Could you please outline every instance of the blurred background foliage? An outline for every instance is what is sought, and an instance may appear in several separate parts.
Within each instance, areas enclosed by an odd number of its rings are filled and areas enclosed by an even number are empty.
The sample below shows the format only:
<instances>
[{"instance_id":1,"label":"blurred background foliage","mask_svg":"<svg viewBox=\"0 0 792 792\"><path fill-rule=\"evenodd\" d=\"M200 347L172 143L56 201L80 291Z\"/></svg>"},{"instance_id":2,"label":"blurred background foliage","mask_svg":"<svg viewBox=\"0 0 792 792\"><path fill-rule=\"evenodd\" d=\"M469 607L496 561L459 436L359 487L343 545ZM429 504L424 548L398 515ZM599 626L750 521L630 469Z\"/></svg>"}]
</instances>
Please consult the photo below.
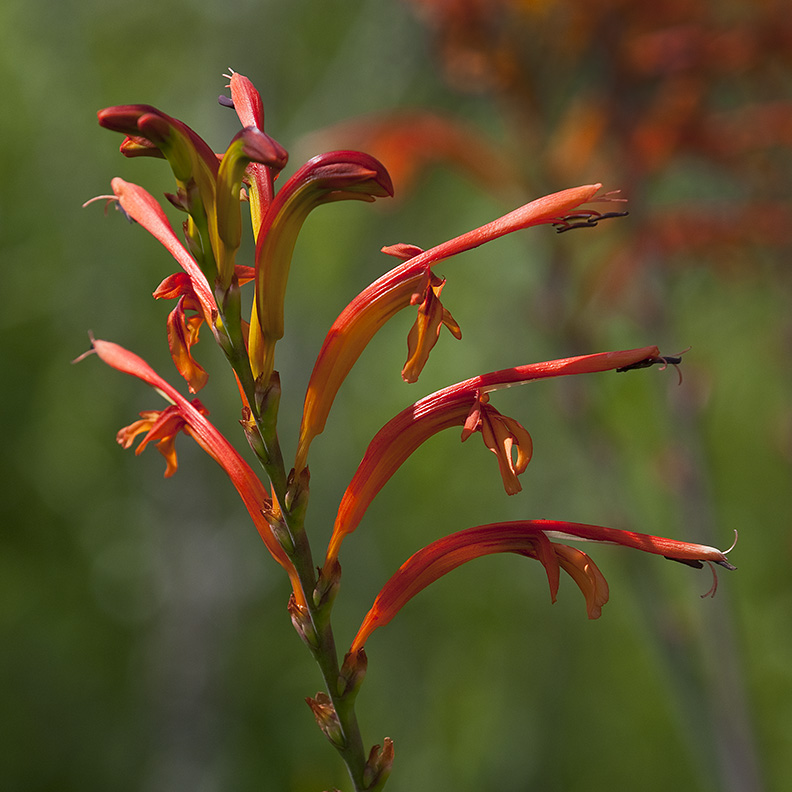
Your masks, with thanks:
<instances>
[{"instance_id":1,"label":"blurred background foliage","mask_svg":"<svg viewBox=\"0 0 792 792\"><path fill-rule=\"evenodd\" d=\"M343 550L344 582L337 606L337 641L348 643L380 586L409 554L441 535L480 523L519 518L555 518L597 523L724 546L741 537L714 601L698 597L711 585L708 574L618 548L595 548L593 555L610 582L612 599L599 622L587 622L581 597L568 579L551 608L541 567L514 556L482 558L435 584L369 642L369 673L358 703L365 740L395 739L397 759L389 790L528 790L786 790L792 785L792 558L792 388L789 255L792 208L792 24L787 0L577 3L570 0L327 0L321 3L232 0L6 1L0 9L0 61L6 94L0 154L0 227L4 278L0 591L0 777L4 790L296 790L346 788L343 769L301 700L317 690L320 678L285 615L287 584L264 550L223 474L187 442L180 443L180 473L166 482L159 455L123 453L114 432L157 401L146 388L90 360L68 364L88 347L87 330L136 350L175 383L164 334L165 307L149 295L174 264L149 235L84 200L107 191L116 174L159 194L173 188L164 162L122 159L116 137L95 125L97 108L145 101L185 121L221 151L237 129L233 114L215 105L228 65L252 78L263 95L270 133L291 151L290 171L321 148L360 147L380 156L393 171L398 197L389 205L329 204L310 217L295 253L279 364L284 384L282 443L291 449L308 372L329 323L357 292L392 264L378 248L399 241L430 247L546 192L596 180L629 198L630 217L556 237L549 228L532 229L443 264L445 302L464 330L462 343L443 336L417 386L400 381L409 318L400 315L375 339L342 389L327 430L313 445L310 529L322 548L338 501L373 433L395 412L434 389L484 371L555 357L656 343L669 355L688 347L681 387L673 370L598 375L504 391L493 402L532 431L536 452L519 496L505 497L492 458L475 440L461 446L454 431L432 439L389 483ZM217 424L238 442L236 391L215 351L198 351L213 377L201 396Z\"/></svg>"}]
</instances>

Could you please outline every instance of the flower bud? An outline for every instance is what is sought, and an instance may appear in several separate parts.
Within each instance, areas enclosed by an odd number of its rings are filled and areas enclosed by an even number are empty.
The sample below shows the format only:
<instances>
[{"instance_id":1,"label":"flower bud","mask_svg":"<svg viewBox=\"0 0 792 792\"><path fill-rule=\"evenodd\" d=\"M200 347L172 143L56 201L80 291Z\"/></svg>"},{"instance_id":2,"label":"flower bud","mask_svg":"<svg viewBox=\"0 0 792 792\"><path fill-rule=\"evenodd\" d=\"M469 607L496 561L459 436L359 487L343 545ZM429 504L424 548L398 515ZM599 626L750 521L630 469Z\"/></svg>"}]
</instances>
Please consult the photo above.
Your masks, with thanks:
<instances>
[{"instance_id":1,"label":"flower bud","mask_svg":"<svg viewBox=\"0 0 792 792\"><path fill-rule=\"evenodd\" d=\"M378 792L385 784L391 772L394 758L393 742L391 738L385 737L382 746L376 745L372 748L363 773L364 788L370 792Z\"/></svg>"},{"instance_id":2,"label":"flower bud","mask_svg":"<svg viewBox=\"0 0 792 792\"><path fill-rule=\"evenodd\" d=\"M292 516L301 521L303 517L308 504L310 475L307 466L296 475L293 469L289 474L284 502L286 508Z\"/></svg>"},{"instance_id":3,"label":"flower bud","mask_svg":"<svg viewBox=\"0 0 792 792\"><path fill-rule=\"evenodd\" d=\"M317 636L307 608L298 604L293 594L290 597L287 608L295 629L306 644L313 652L317 649L319 644Z\"/></svg>"},{"instance_id":4,"label":"flower bud","mask_svg":"<svg viewBox=\"0 0 792 792\"><path fill-rule=\"evenodd\" d=\"M319 575L317 583L313 593L313 601L316 608L320 609L332 605L340 585L341 567L337 561L334 562L319 570Z\"/></svg>"},{"instance_id":5,"label":"flower bud","mask_svg":"<svg viewBox=\"0 0 792 792\"><path fill-rule=\"evenodd\" d=\"M321 730L334 746L340 749L344 748L346 743L338 717L330 697L325 692L319 691L315 698L306 697L306 702L311 709Z\"/></svg>"}]
</instances>

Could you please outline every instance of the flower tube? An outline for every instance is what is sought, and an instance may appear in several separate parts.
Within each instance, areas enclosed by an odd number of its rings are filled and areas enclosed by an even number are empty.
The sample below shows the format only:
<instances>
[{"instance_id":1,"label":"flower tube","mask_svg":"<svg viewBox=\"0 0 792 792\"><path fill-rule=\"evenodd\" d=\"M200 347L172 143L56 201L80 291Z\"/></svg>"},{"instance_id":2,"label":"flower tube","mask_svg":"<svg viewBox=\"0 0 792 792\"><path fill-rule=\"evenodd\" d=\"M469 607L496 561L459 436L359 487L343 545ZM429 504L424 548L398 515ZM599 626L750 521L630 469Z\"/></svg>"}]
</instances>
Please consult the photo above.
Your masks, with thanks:
<instances>
[{"instance_id":1,"label":"flower tube","mask_svg":"<svg viewBox=\"0 0 792 792\"><path fill-rule=\"evenodd\" d=\"M517 478L526 468L531 456L531 440L526 430L514 420L501 415L488 404L488 392L546 378L604 371L628 367L647 361L664 364L657 347L651 346L631 350L600 353L525 365L477 376L431 394L402 411L384 426L373 439L341 500L328 549L326 567L335 562L343 537L355 530L372 500L401 465L422 443L441 430L458 425L463 426L462 441L474 431L480 431L487 446L496 454L507 494L514 494L521 489ZM517 448L517 461L513 460L512 451Z\"/></svg>"},{"instance_id":2,"label":"flower tube","mask_svg":"<svg viewBox=\"0 0 792 792\"><path fill-rule=\"evenodd\" d=\"M387 582L375 599L351 645L350 654L360 651L374 630L389 623L410 599L433 582L464 563L487 554L510 552L539 560L547 573L552 602L555 602L559 584L559 569L563 569L574 579L584 595L589 619L598 619L609 595L607 582L593 561L582 551L549 540L553 538L577 539L621 545L700 567L706 562L733 569L724 552L710 546L688 543L666 538L591 525L547 520L496 523L475 527L446 536L421 549L408 559Z\"/></svg>"}]
</instances>

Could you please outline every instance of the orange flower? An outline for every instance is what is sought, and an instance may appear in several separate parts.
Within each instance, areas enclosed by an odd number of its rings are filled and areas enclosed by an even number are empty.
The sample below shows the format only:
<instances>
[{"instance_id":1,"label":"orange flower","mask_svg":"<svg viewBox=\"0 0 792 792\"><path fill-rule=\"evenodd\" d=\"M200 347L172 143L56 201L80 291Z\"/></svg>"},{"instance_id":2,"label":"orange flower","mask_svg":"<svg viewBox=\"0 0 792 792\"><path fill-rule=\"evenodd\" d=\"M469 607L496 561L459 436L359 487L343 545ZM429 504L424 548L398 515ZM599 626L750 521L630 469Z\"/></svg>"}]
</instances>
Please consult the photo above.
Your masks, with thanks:
<instances>
[{"instance_id":1,"label":"orange flower","mask_svg":"<svg viewBox=\"0 0 792 792\"><path fill-rule=\"evenodd\" d=\"M167 464L165 478L171 477L177 471L178 463L175 447L175 441L177 434L181 431L188 433L186 420L176 406L172 405L162 410L152 410L140 412L141 419L119 430L116 437L117 442L125 449L131 447L135 437L145 431L146 435L136 448L135 454L139 456L150 442L156 441L156 446L165 459ZM197 398L189 402L195 409L203 415L208 415L208 411Z\"/></svg>"},{"instance_id":2,"label":"orange flower","mask_svg":"<svg viewBox=\"0 0 792 792\"><path fill-rule=\"evenodd\" d=\"M137 454L151 441L156 440L161 451L168 461L166 476L172 475L177 467L173 443L178 432L182 431L189 435L225 470L243 501L260 535L271 554L289 575L298 603L305 605L305 600L296 571L274 534L264 515L271 512L272 502L265 487L244 459L206 417L206 411L197 400L190 402L160 376L142 359L133 353L114 343L92 338L93 349L102 361L121 372L137 377L153 387L170 402L171 406L162 411L142 412L143 419L120 431L117 438L122 447L128 448L136 435L146 431L147 435L138 447Z\"/></svg>"},{"instance_id":3,"label":"orange flower","mask_svg":"<svg viewBox=\"0 0 792 792\"><path fill-rule=\"evenodd\" d=\"M328 549L325 569L329 570L337 557L343 538L357 527L371 501L400 466L422 443L441 430L454 426L463 426L462 441L479 430L485 443L496 456L506 492L511 495L521 490L517 477L525 470L531 458L532 446L530 435L518 422L499 413L488 402L488 392L544 378L631 368L637 365L667 364L655 346L630 350L587 355L521 366L478 376L438 391L420 400L397 415L382 428L373 439L341 500ZM516 449L517 459L512 458Z\"/></svg>"},{"instance_id":4,"label":"orange flower","mask_svg":"<svg viewBox=\"0 0 792 792\"><path fill-rule=\"evenodd\" d=\"M411 304L419 306L419 314L410 336L409 357L401 375L410 383L417 379L437 336L441 324L445 324L458 339L462 333L451 316L441 305L439 298L442 282L430 269L440 261L515 231L542 224L570 224L566 219L577 207L594 199L602 185L594 184L569 189L540 198L489 223L426 251L413 246L397 245L383 248L384 252L407 260L378 279L357 296L339 315L326 337L319 354L307 388L295 466L298 471L305 467L310 443L323 430L335 396L346 376L372 337L396 313ZM592 209L574 213L574 218L590 223L602 216Z\"/></svg>"},{"instance_id":5,"label":"orange flower","mask_svg":"<svg viewBox=\"0 0 792 792\"><path fill-rule=\"evenodd\" d=\"M141 225L165 247L182 267L183 272L172 275L165 279L153 293L154 298L178 299L177 307L170 313L167 322L168 343L174 363L188 384L190 391L196 394L205 384L209 376L194 359L191 349L198 340L200 327L205 321L216 334L217 306L208 282L197 262L176 236L166 216L158 202L144 188L115 177L111 183L115 195L107 197L117 200L118 205L125 215Z\"/></svg>"},{"instance_id":6,"label":"orange flower","mask_svg":"<svg viewBox=\"0 0 792 792\"><path fill-rule=\"evenodd\" d=\"M216 302L208 281L195 259L178 238L174 232L167 217L156 199L142 187L117 177L111 181L111 186L120 207L127 216L139 224L162 244L171 254L189 277L191 287L199 304L205 320L211 327L217 311Z\"/></svg>"},{"instance_id":7,"label":"orange flower","mask_svg":"<svg viewBox=\"0 0 792 792\"><path fill-rule=\"evenodd\" d=\"M388 623L410 599L433 582L462 564L486 554L510 552L539 560L546 570L552 601L556 600L561 568L573 578L584 595L589 618L598 619L609 594L607 582L590 557L575 548L549 541L554 538L575 539L623 545L701 568L704 562L734 569L724 553L712 547L643 534L583 524L544 520L497 523L467 529L439 539L411 556L387 582L374 601L351 645L350 654L360 651L374 630Z\"/></svg>"}]
</instances>

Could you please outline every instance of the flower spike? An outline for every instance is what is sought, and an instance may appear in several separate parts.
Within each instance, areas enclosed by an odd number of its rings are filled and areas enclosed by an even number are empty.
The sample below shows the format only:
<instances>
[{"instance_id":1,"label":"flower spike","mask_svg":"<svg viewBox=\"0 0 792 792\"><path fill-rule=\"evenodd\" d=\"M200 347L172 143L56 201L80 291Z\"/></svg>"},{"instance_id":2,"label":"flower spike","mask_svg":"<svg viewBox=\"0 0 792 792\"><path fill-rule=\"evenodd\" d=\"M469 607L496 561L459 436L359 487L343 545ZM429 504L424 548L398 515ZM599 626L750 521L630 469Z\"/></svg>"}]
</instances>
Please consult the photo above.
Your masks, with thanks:
<instances>
[{"instance_id":1,"label":"flower spike","mask_svg":"<svg viewBox=\"0 0 792 792\"><path fill-rule=\"evenodd\" d=\"M411 556L388 581L377 596L352 643L350 653L361 651L374 630L389 623L411 598L433 582L462 564L488 554L510 552L539 560L546 570L552 601L556 600L560 568L575 580L584 595L589 618L598 619L609 595L607 582L593 561L582 551L550 540L555 538L576 539L621 545L700 566L706 561L734 570L723 552L712 547L643 534L569 522L537 520L496 523L463 530L437 540Z\"/></svg>"},{"instance_id":2,"label":"flower spike","mask_svg":"<svg viewBox=\"0 0 792 792\"><path fill-rule=\"evenodd\" d=\"M601 353L520 366L475 377L438 391L420 400L397 415L382 428L373 439L341 500L327 554L326 568L336 560L343 538L357 527L372 500L406 459L425 441L438 432L452 426L463 426L462 441L474 431L481 431L484 442L496 455L506 491L512 495L520 490L518 477L526 468L531 457L532 445L530 435L516 420L501 415L489 404L487 394L499 389L546 378L611 370L649 359L660 360L658 347L645 347L632 350ZM511 457L516 448L517 460Z\"/></svg>"},{"instance_id":3,"label":"flower spike","mask_svg":"<svg viewBox=\"0 0 792 792\"><path fill-rule=\"evenodd\" d=\"M380 328L393 316L407 306L418 304L432 316L431 323L420 316L411 334L408 360L402 372L405 380L412 382L416 380L436 339L440 307L438 281L432 281L431 267L443 260L513 232L538 225L558 222L580 205L594 199L602 185L596 184L573 188L539 198L487 224L425 251L413 246L397 245L384 248L385 252L407 260L381 277L361 292L339 315L327 335L319 354L307 388L295 466L298 471L307 463L308 451L313 438L322 432L338 389L366 346ZM457 338L462 332L444 308L441 320ZM435 290L433 296L428 293L430 288Z\"/></svg>"}]
</instances>

